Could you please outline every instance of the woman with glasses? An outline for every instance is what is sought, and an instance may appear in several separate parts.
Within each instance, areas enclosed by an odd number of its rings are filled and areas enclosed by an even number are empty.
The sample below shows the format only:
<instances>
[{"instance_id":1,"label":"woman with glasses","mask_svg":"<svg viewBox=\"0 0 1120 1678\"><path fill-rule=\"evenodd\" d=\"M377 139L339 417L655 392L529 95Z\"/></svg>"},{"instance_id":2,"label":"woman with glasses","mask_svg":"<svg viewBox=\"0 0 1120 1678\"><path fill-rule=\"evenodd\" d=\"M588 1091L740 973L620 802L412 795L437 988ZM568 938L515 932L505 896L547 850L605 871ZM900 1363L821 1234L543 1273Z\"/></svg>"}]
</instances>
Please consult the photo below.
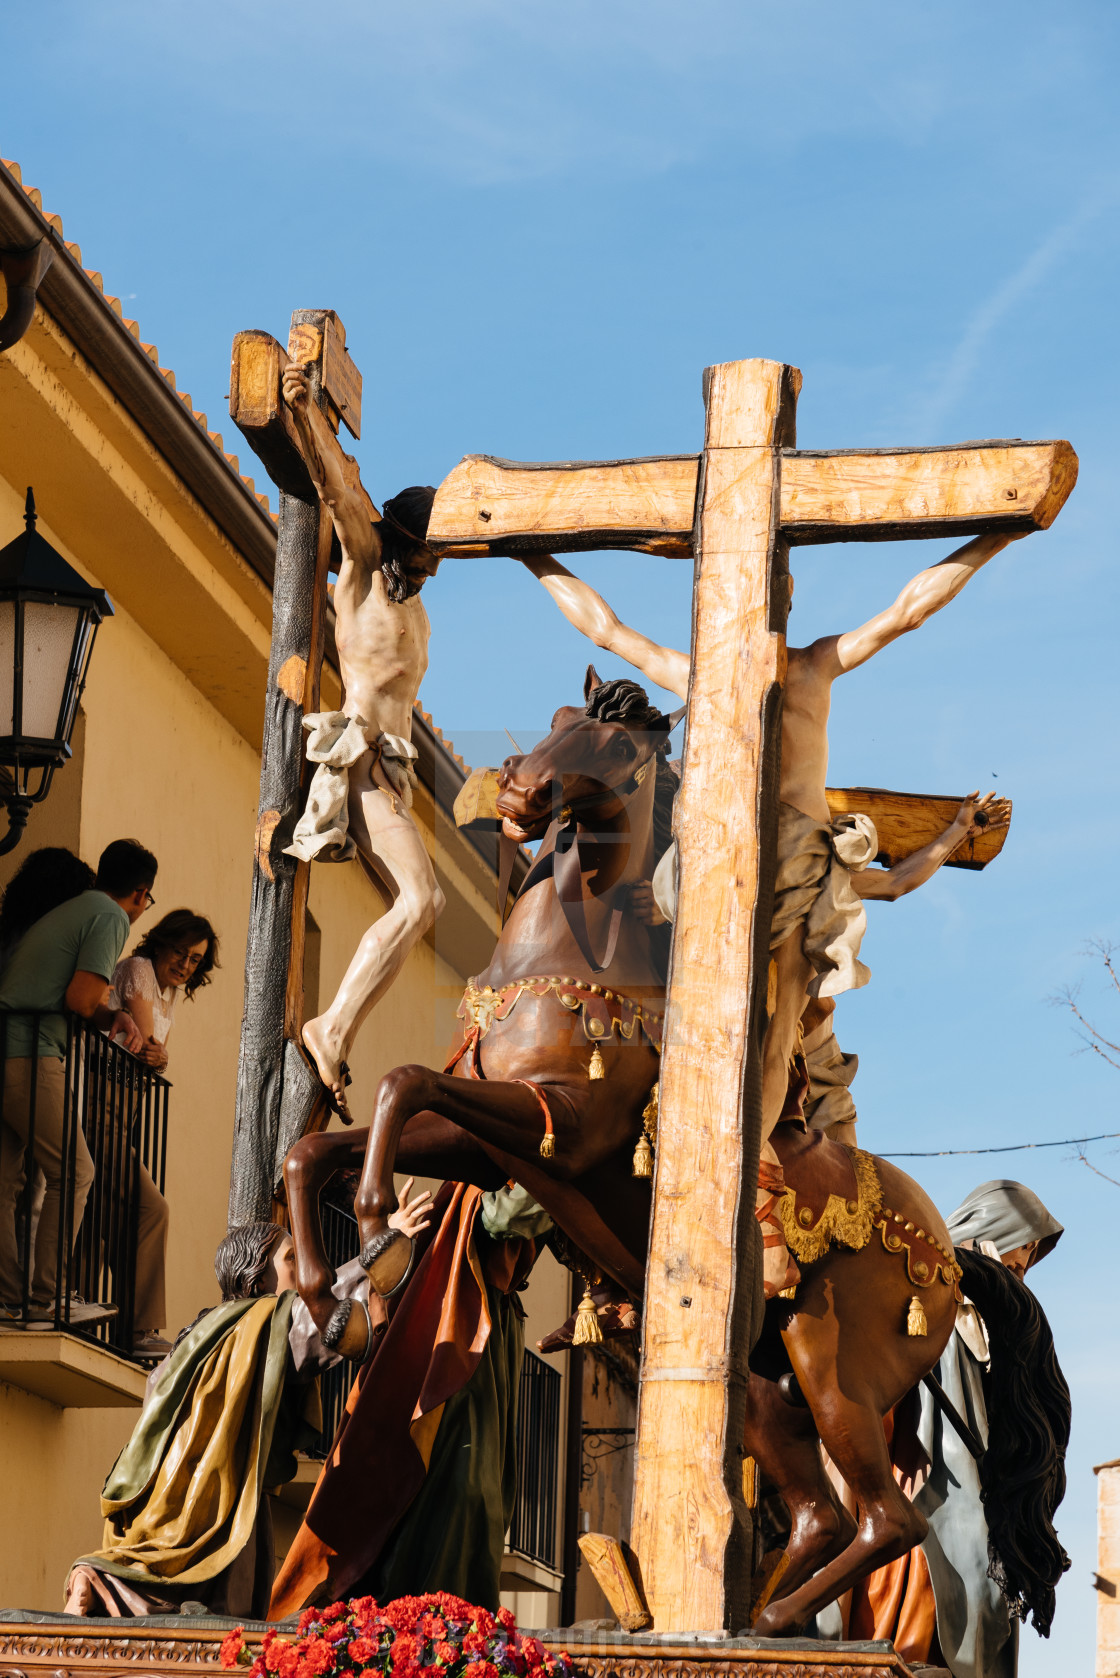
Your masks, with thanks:
<instances>
[{"instance_id":1,"label":"woman with glasses","mask_svg":"<svg viewBox=\"0 0 1120 1678\"><path fill-rule=\"evenodd\" d=\"M168 1064L167 1044L180 991L191 1001L210 980L213 969L218 966L218 938L210 921L188 909L174 909L146 933L132 954L118 963L112 980L115 1004L128 1013L145 1041L138 1058L161 1074ZM139 1221L137 1243L133 1350L141 1355L162 1356L170 1347L158 1331L166 1325L165 1266L169 1209L145 1166L139 1164Z\"/></svg>"}]
</instances>

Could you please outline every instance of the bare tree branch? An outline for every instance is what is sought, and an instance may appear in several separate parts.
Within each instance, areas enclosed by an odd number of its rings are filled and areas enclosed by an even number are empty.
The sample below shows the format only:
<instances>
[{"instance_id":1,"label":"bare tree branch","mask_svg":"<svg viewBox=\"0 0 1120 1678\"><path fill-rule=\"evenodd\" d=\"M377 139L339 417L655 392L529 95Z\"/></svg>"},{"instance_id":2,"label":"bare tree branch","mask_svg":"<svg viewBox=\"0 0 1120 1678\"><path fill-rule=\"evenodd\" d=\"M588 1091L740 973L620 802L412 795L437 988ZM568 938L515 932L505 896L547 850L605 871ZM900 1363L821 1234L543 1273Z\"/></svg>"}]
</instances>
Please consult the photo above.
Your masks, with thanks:
<instances>
[{"instance_id":1,"label":"bare tree branch","mask_svg":"<svg viewBox=\"0 0 1120 1678\"><path fill-rule=\"evenodd\" d=\"M1087 1157L1082 1149L1078 1147L1077 1152L1081 1162L1087 1166L1092 1172L1115 1186L1120 1187L1120 1181L1099 1170Z\"/></svg>"}]
</instances>

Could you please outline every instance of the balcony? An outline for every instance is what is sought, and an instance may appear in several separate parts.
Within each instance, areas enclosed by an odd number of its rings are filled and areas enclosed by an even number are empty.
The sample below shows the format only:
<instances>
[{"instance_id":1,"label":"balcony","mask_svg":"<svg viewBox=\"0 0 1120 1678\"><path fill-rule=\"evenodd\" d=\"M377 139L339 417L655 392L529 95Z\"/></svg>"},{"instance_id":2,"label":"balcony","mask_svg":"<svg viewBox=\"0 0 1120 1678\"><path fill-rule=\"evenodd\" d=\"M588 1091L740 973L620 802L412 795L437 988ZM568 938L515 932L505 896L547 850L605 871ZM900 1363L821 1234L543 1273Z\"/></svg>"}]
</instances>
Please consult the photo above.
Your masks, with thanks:
<instances>
[{"instance_id":1,"label":"balcony","mask_svg":"<svg viewBox=\"0 0 1120 1678\"><path fill-rule=\"evenodd\" d=\"M43 1201L44 1181L33 1151L37 1124L57 1126L57 1083L49 1095L44 1080L57 1078L58 1061L39 1060L42 1015L0 1015L0 1065L6 1069L8 1031L16 1018L31 1022L33 1059L40 1065L39 1078L27 1080L27 1139L14 1218L23 1296L14 1302L15 1319L0 1323L0 1379L61 1407L134 1407L142 1402L148 1366L133 1354L137 1238L141 1164L163 1193L170 1083L82 1020L69 1017L65 1060L61 1063L61 1173L54 1296L44 1309L33 1308L28 1280ZM79 1134L83 1135L93 1163L93 1178L82 1216L74 1203ZM94 1323L78 1320L76 1298L112 1306L114 1314ZM0 1118L3 1108L5 1084L0 1078Z\"/></svg>"}]
</instances>

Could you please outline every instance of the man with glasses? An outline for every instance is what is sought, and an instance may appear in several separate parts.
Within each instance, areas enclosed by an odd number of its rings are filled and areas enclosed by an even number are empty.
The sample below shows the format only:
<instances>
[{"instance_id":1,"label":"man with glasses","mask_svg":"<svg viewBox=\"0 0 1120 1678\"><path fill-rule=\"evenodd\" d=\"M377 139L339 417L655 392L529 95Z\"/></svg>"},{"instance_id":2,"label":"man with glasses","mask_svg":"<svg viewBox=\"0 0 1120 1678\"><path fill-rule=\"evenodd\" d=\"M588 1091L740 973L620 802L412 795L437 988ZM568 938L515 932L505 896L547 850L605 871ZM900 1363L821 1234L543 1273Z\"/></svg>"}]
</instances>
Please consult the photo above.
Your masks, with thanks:
<instances>
[{"instance_id":1,"label":"man with glasses","mask_svg":"<svg viewBox=\"0 0 1120 1678\"><path fill-rule=\"evenodd\" d=\"M134 840L121 839L107 846L99 861L95 887L67 901L35 922L13 951L0 984L0 1051L4 1055L3 1104L0 1126L0 1302L9 1318L21 1311L24 1283L16 1239L16 1206L24 1180L24 1163L30 1132L34 1067L34 1157L47 1182L30 1260L28 1326L50 1326L54 1319L60 1214L66 1163L63 1156L67 1011L119 1036L128 1050L139 1051L144 1043L130 1016L108 1006L110 981L131 927L154 902L151 891L158 865L154 855ZM94 1175L93 1163L80 1126L73 1141L73 1230L78 1230ZM69 1322L86 1327L113 1314L114 1308L69 1298Z\"/></svg>"}]
</instances>

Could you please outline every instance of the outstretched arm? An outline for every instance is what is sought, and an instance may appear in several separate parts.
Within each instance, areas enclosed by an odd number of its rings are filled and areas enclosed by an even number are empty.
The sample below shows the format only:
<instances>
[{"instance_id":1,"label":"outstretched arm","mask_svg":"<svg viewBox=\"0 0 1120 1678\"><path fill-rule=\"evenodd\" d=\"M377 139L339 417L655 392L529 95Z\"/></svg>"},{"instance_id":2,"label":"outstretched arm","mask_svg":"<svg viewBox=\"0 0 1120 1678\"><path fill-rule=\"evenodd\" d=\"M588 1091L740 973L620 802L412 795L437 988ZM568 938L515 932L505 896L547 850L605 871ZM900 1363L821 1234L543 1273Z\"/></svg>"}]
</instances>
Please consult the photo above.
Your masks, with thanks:
<instances>
[{"instance_id":1,"label":"outstretched arm","mask_svg":"<svg viewBox=\"0 0 1120 1678\"><path fill-rule=\"evenodd\" d=\"M820 639L811 650L818 671L830 680L859 666L897 638L918 628L959 594L980 568L1012 541L1020 539L1023 533L979 536L936 565L921 572L908 583L891 606L854 631Z\"/></svg>"},{"instance_id":2,"label":"outstretched arm","mask_svg":"<svg viewBox=\"0 0 1120 1678\"><path fill-rule=\"evenodd\" d=\"M1010 824L1011 802L990 791L981 798L978 790L963 801L952 824L934 840L897 864L888 869L870 868L852 874L852 883L860 898L894 901L926 883L967 837L974 837L982 831L1004 829Z\"/></svg>"},{"instance_id":3,"label":"outstretched arm","mask_svg":"<svg viewBox=\"0 0 1120 1678\"><path fill-rule=\"evenodd\" d=\"M686 654L660 645L620 621L612 609L592 587L575 576L553 556L522 557L521 561L541 582L570 622L597 646L614 653L631 664L656 685L674 693L683 700L687 698L690 662Z\"/></svg>"},{"instance_id":4,"label":"outstretched arm","mask_svg":"<svg viewBox=\"0 0 1120 1678\"><path fill-rule=\"evenodd\" d=\"M380 561L380 541L371 519L368 501L361 489L356 463L350 462L352 475L342 463L350 460L336 447L331 447L336 441L324 416L310 398L310 384L302 366L291 362L282 375L282 394L292 413L300 441L300 450L320 499L330 512L345 559L376 569Z\"/></svg>"}]
</instances>

